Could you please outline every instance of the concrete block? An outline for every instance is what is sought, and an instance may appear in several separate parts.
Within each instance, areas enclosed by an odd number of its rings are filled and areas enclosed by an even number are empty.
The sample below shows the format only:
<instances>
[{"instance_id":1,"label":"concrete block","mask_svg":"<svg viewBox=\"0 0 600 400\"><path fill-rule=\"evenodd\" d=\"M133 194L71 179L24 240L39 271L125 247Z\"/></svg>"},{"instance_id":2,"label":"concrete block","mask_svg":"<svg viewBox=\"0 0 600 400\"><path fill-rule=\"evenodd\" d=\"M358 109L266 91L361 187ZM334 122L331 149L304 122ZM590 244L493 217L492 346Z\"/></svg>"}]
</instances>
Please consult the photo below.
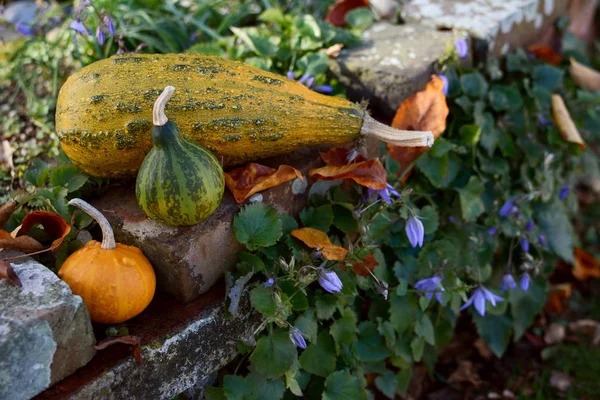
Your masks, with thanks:
<instances>
[{"instance_id":1,"label":"concrete block","mask_svg":"<svg viewBox=\"0 0 600 400\"><path fill-rule=\"evenodd\" d=\"M28 257L16 260L11 264L23 287L16 286L0 278L0 399L9 399L14 400L29 399L84 365L93 357L95 340L88 312L81 298L72 294L70 288L51 271L41 264ZM12 251L1 251L0 259L14 256L19 253Z\"/></svg>"}]
</instances>

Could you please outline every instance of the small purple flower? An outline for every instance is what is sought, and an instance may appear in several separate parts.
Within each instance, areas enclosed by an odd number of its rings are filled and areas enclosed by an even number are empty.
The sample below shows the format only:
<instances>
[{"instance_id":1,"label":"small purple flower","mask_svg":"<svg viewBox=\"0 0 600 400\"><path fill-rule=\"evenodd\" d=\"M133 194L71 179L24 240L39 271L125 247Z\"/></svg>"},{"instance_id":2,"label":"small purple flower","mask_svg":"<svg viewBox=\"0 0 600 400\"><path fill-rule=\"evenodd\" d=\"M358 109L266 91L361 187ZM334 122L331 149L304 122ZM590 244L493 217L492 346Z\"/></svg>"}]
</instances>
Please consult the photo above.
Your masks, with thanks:
<instances>
[{"instance_id":1,"label":"small purple flower","mask_svg":"<svg viewBox=\"0 0 600 400\"><path fill-rule=\"evenodd\" d=\"M294 72L291 70L290 70L286 73L286 77L291 80L294 80L295 79Z\"/></svg>"},{"instance_id":2,"label":"small purple flower","mask_svg":"<svg viewBox=\"0 0 600 400\"><path fill-rule=\"evenodd\" d=\"M310 89L313 85L315 81L315 77L311 76L310 76L307 81L306 80L305 86Z\"/></svg>"},{"instance_id":3,"label":"small purple flower","mask_svg":"<svg viewBox=\"0 0 600 400\"><path fill-rule=\"evenodd\" d=\"M540 125L544 126L548 125L549 121L546 119L545 118L542 114L538 114L537 116L538 122Z\"/></svg>"},{"instance_id":4,"label":"small purple flower","mask_svg":"<svg viewBox=\"0 0 600 400\"><path fill-rule=\"evenodd\" d=\"M532 230L534 226L534 223L531 219L526 225L525 230L526 232L530 232Z\"/></svg>"},{"instance_id":5,"label":"small purple flower","mask_svg":"<svg viewBox=\"0 0 600 400\"><path fill-rule=\"evenodd\" d=\"M539 234L538 240L540 244L540 245L545 246L546 246L547 242L545 235L541 234L540 236Z\"/></svg>"},{"instance_id":6,"label":"small purple flower","mask_svg":"<svg viewBox=\"0 0 600 400\"><path fill-rule=\"evenodd\" d=\"M102 46L104 45L105 40L105 36L104 31L100 28L102 27L98 27L96 31L96 37L99 45Z\"/></svg>"},{"instance_id":7,"label":"small purple flower","mask_svg":"<svg viewBox=\"0 0 600 400\"><path fill-rule=\"evenodd\" d=\"M513 198L508 200L502 205L502 206L499 211L499 216L504 217L506 217L511 211L514 205L515 201L515 199Z\"/></svg>"},{"instance_id":8,"label":"small purple flower","mask_svg":"<svg viewBox=\"0 0 600 400\"><path fill-rule=\"evenodd\" d=\"M108 15L105 15L103 18L104 24L108 31L109 35L114 36L115 34L115 29L112 17Z\"/></svg>"},{"instance_id":9,"label":"small purple flower","mask_svg":"<svg viewBox=\"0 0 600 400\"><path fill-rule=\"evenodd\" d=\"M440 285L442 278L438 276L433 276L430 278L423 279L415 283L415 289L425 292L425 295L430 301L435 293L437 301L442 305L442 292L446 290Z\"/></svg>"},{"instance_id":10,"label":"small purple flower","mask_svg":"<svg viewBox=\"0 0 600 400\"><path fill-rule=\"evenodd\" d=\"M520 284L521 290L526 291L527 291L530 285L531 278L530 277L528 273L524 273L521 277Z\"/></svg>"},{"instance_id":11,"label":"small purple flower","mask_svg":"<svg viewBox=\"0 0 600 400\"><path fill-rule=\"evenodd\" d=\"M560 189L559 196L559 200L563 201L564 200L565 200L569 193L570 189L570 188L567 184Z\"/></svg>"},{"instance_id":12,"label":"small purple flower","mask_svg":"<svg viewBox=\"0 0 600 400\"><path fill-rule=\"evenodd\" d=\"M88 31L80 20L75 20L70 23L69 28L73 29L76 33L78 33L82 35L88 35Z\"/></svg>"},{"instance_id":13,"label":"small purple flower","mask_svg":"<svg viewBox=\"0 0 600 400\"><path fill-rule=\"evenodd\" d=\"M274 278L270 277L264 282L263 286L267 288L270 287L272 287L275 283L275 282Z\"/></svg>"},{"instance_id":14,"label":"small purple flower","mask_svg":"<svg viewBox=\"0 0 600 400\"><path fill-rule=\"evenodd\" d=\"M302 349L306 349L307 345L301 331L296 328L291 328L290 331L290 340L298 347Z\"/></svg>"},{"instance_id":15,"label":"small purple flower","mask_svg":"<svg viewBox=\"0 0 600 400\"><path fill-rule=\"evenodd\" d=\"M308 82L310 78L312 78L311 74L305 73L302 77L298 79L298 82L304 85Z\"/></svg>"},{"instance_id":16,"label":"small purple flower","mask_svg":"<svg viewBox=\"0 0 600 400\"><path fill-rule=\"evenodd\" d=\"M419 217L412 215L407 221L405 230L410 243L413 248L418 247L416 246L423 247L424 231L424 227L422 223L418 218Z\"/></svg>"},{"instance_id":17,"label":"small purple flower","mask_svg":"<svg viewBox=\"0 0 600 400\"><path fill-rule=\"evenodd\" d=\"M33 36L33 32L30 26L27 25L21 22L20 22L16 25L16 29L21 35L29 37Z\"/></svg>"},{"instance_id":18,"label":"small purple flower","mask_svg":"<svg viewBox=\"0 0 600 400\"><path fill-rule=\"evenodd\" d=\"M490 302L494 306L496 306L496 302L502 302L503 298L498 296L494 294L483 286L479 286L473 293L466 303L460 308L460 312L473 304L476 310L482 317L485 316L486 308L486 301Z\"/></svg>"},{"instance_id":19,"label":"small purple flower","mask_svg":"<svg viewBox=\"0 0 600 400\"><path fill-rule=\"evenodd\" d=\"M447 77L443 74L438 74L438 76L443 82L443 86L442 90L445 96L449 95L448 94L449 83Z\"/></svg>"},{"instance_id":20,"label":"small purple flower","mask_svg":"<svg viewBox=\"0 0 600 400\"><path fill-rule=\"evenodd\" d=\"M496 235L497 231L498 231L498 227L496 226L494 226L488 229L488 234L489 236L493 236Z\"/></svg>"},{"instance_id":21,"label":"small purple flower","mask_svg":"<svg viewBox=\"0 0 600 400\"><path fill-rule=\"evenodd\" d=\"M448 219L448 221L455 224L456 222L457 224L457 218L454 216L449 216Z\"/></svg>"},{"instance_id":22,"label":"small purple flower","mask_svg":"<svg viewBox=\"0 0 600 400\"><path fill-rule=\"evenodd\" d=\"M455 41L455 46L458 56L463 59L467 57L469 49L468 46L467 40L463 38L460 38Z\"/></svg>"},{"instance_id":23,"label":"small purple flower","mask_svg":"<svg viewBox=\"0 0 600 400\"><path fill-rule=\"evenodd\" d=\"M330 293L340 292L342 290L343 286L342 282L334 271L328 270L321 268L319 271L318 279L319 283L323 289Z\"/></svg>"},{"instance_id":24,"label":"small purple flower","mask_svg":"<svg viewBox=\"0 0 600 400\"><path fill-rule=\"evenodd\" d=\"M368 194L369 198L373 197L374 193L375 195L376 200L378 197L388 204L392 204L391 194L395 197L401 197L400 193L397 192L393 186L388 183L386 188L380 190L376 190L369 188L368 189Z\"/></svg>"},{"instance_id":25,"label":"small purple flower","mask_svg":"<svg viewBox=\"0 0 600 400\"><path fill-rule=\"evenodd\" d=\"M522 249L525 253L529 252L529 249L530 245L528 239L525 237L521 237L520 242L520 244Z\"/></svg>"},{"instance_id":26,"label":"small purple flower","mask_svg":"<svg viewBox=\"0 0 600 400\"><path fill-rule=\"evenodd\" d=\"M333 92L333 88L331 86L327 85L318 85L314 87L313 90L319 93L326 94L330 94Z\"/></svg>"},{"instance_id":27,"label":"small purple flower","mask_svg":"<svg viewBox=\"0 0 600 400\"><path fill-rule=\"evenodd\" d=\"M516 282L511 274L507 273L502 278L500 283L501 293L503 293L508 290L513 290L517 288Z\"/></svg>"}]
</instances>

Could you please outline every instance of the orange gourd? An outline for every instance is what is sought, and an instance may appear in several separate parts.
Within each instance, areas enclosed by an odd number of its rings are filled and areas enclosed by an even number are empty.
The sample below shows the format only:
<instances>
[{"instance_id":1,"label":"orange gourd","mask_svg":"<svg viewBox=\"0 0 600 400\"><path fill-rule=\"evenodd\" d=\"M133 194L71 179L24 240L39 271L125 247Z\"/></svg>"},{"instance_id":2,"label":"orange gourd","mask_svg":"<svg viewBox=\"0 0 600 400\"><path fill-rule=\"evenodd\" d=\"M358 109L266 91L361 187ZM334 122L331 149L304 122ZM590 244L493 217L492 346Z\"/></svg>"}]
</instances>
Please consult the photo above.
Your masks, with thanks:
<instances>
[{"instance_id":1,"label":"orange gourd","mask_svg":"<svg viewBox=\"0 0 600 400\"><path fill-rule=\"evenodd\" d=\"M139 248L119 243L115 243L113 231L109 223L101 213L89 204L80 199L73 199L68 204L83 210L95 219L101 227L103 236L102 244L93 240L71 255L64 263L57 274L67 283L74 294L81 296L88 309L92 321L97 323L110 324L123 322L141 313L151 301L154 295L156 284L156 279L154 271L150 263Z\"/></svg>"}]
</instances>

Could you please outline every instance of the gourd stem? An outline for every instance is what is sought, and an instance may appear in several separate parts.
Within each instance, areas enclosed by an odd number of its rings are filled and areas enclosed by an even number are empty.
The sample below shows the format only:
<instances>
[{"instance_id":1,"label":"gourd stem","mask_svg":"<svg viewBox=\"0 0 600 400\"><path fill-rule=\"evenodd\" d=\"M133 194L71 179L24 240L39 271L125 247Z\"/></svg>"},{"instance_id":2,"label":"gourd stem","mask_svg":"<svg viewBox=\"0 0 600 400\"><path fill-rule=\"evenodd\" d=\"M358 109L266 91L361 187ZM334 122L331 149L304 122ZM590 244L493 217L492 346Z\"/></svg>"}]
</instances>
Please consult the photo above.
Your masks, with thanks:
<instances>
[{"instance_id":1,"label":"gourd stem","mask_svg":"<svg viewBox=\"0 0 600 400\"><path fill-rule=\"evenodd\" d=\"M164 112L166 104L171 97L175 89L173 86L167 86L157 99L154 104L153 111L153 124L156 126L162 126L164 125L169 121Z\"/></svg>"},{"instance_id":2,"label":"gourd stem","mask_svg":"<svg viewBox=\"0 0 600 400\"><path fill-rule=\"evenodd\" d=\"M431 147L434 142L434 138L432 132L414 131L399 130L383 124L375 120L365 112L363 119L363 124L359 133L364 136L372 136L382 141L396 146L407 147Z\"/></svg>"},{"instance_id":3,"label":"gourd stem","mask_svg":"<svg viewBox=\"0 0 600 400\"><path fill-rule=\"evenodd\" d=\"M99 225L102 231L103 238L101 248L105 250L110 250L116 247L113 230L110 224L103 214L101 213L95 208L88 203L78 198L74 198L68 202L68 205L74 206L82 210L92 217Z\"/></svg>"}]
</instances>

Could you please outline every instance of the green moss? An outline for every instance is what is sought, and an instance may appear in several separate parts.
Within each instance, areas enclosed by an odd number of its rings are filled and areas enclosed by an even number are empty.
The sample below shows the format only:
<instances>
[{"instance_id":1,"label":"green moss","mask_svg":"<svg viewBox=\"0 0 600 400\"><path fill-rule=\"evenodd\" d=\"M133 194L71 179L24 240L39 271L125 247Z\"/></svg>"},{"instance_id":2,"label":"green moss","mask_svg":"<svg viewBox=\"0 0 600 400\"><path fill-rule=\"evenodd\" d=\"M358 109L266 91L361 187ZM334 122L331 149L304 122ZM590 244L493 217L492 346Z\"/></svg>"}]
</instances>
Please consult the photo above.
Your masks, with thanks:
<instances>
[{"instance_id":1,"label":"green moss","mask_svg":"<svg viewBox=\"0 0 600 400\"><path fill-rule=\"evenodd\" d=\"M96 104L100 102L106 98L107 97L109 97L106 95L97 95L90 97L90 103L92 104Z\"/></svg>"},{"instance_id":2,"label":"green moss","mask_svg":"<svg viewBox=\"0 0 600 400\"><path fill-rule=\"evenodd\" d=\"M151 121L143 119L137 119L129 121L126 125L126 132L129 134L135 134L149 132L152 126L152 125Z\"/></svg>"},{"instance_id":3,"label":"green moss","mask_svg":"<svg viewBox=\"0 0 600 400\"><path fill-rule=\"evenodd\" d=\"M141 57L122 56L120 57L116 57L113 59L113 63L116 64L122 64L131 63L138 64L144 61L145 61L145 59Z\"/></svg>"},{"instance_id":4,"label":"green moss","mask_svg":"<svg viewBox=\"0 0 600 400\"><path fill-rule=\"evenodd\" d=\"M177 65L172 65L168 67L169 70L174 71L187 71L191 69L192 68L188 65L180 64L175 64Z\"/></svg>"},{"instance_id":5,"label":"green moss","mask_svg":"<svg viewBox=\"0 0 600 400\"><path fill-rule=\"evenodd\" d=\"M132 136L127 134L124 131L118 130L116 131L115 132L115 138L114 145L116 149L121 150L134 148L136 143Z\"/></svg>"},{"instance_id":6,"label":"green moss","mask_svg":"<svg viewBox=\"0 0 600 400\"><path fill-rule=\"evenodd\" d=\"M116 110L121 112L130 113L138 113L142 111L142 110L138 103L128 104L122 103L120 102L115 105Z\"/></svg>"},{"instance_id":7,"label":"green moss","mask_svg":"<svg viewBox=\"0 0 600 400\"><path fill-rule=\"evenodd\" d=\"M143 94L144 99L146 100L150 100L153 102L155 101L158 96L162 93L162 90L160 89L152 89L145 91Z\"/></svg>"},{"instance_id":8,"label":"green moss","mask_svg":"<svg viewBox=\"0 0 600 400\"><path fill-rule=\"evenodd\" d=\"M283 81L265 76L259 75L255 75L251 80L258 81L263 83L270 84L279 86L283 85Z\"/></svg>"},{"instance_id":9,"label":"green moss","mask_svg":"<svg viewBox=\"0 0 600 400\"><path fill-rule=\"evenodd\" d=\"M226 142L234 142L238 141L242 139L242 135L240 134L224 134L226 135L221 135L221 138Z\"/></svg>"},{"instance_id":10,"label":"green moss","mask_svg":"<svg viewBox=\"0 0 600 400\"><path fill-rule=\"evenodd\" d=\"M240 104L238 104L234 106L231 108L235 111L242 111L243 109L242 105Z\"/></svg>"}]
</instances>

